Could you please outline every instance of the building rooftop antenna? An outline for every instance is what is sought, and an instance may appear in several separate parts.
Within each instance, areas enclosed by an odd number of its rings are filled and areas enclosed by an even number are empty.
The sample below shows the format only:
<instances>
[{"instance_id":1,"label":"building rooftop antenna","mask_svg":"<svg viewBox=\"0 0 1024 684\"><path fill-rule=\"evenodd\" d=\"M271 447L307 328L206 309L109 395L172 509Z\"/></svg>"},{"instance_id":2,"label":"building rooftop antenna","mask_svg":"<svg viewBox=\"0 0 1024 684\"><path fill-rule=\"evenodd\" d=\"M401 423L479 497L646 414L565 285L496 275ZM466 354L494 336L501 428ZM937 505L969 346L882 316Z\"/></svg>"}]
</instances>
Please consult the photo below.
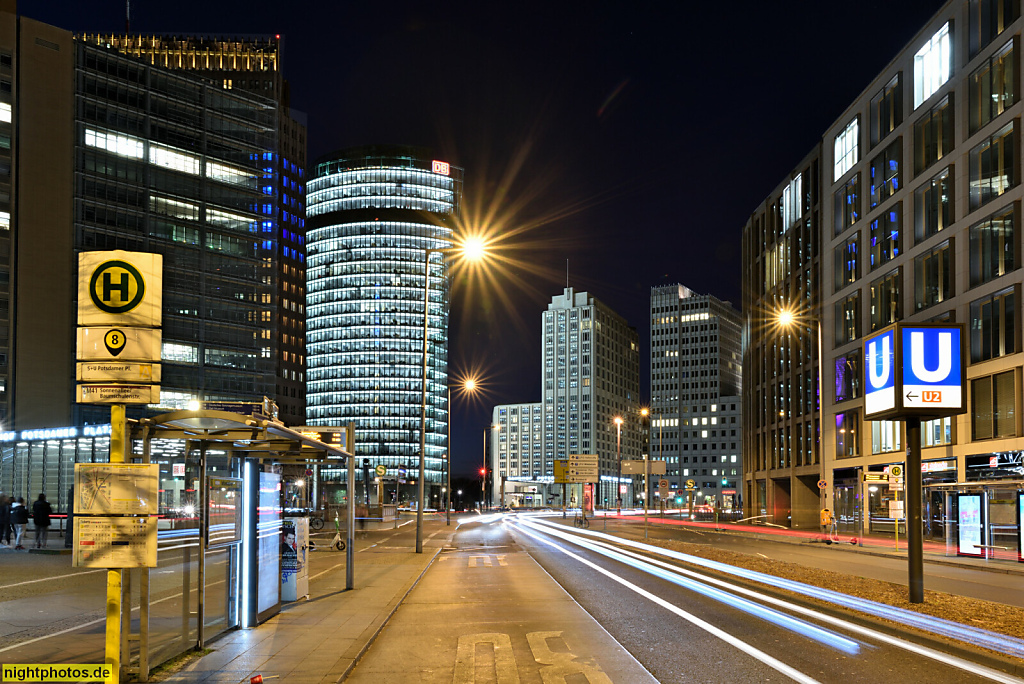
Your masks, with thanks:
<instances>
[{"instance_id":1,"label":"building rooftop antenna","mask_svg":"<svg viewBox=\"0 0 1024 684\"><path fill-rule=\"evenodd\" d=\"M125 31L126 35L130 35L130 0L126 0L126 27Z\"/></svg>"}]
</instances>

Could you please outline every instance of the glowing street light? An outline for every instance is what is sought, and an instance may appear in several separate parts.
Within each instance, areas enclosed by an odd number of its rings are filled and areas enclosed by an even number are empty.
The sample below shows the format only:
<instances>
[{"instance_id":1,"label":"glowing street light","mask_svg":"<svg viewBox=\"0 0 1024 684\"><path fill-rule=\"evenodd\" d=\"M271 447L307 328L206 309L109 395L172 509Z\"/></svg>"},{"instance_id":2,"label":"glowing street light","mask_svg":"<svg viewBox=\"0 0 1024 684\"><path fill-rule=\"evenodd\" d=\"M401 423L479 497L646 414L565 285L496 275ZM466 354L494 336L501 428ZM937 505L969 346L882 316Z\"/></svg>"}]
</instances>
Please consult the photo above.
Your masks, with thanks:
<instances>
[{"instance_id":1,"label":"glowing street light","mask_svg":"<svg viewBox=\"0 0 1024 684\"><path fill-rule=\"evenodd\" d=\"M426 423L428 356L429 327L430 281L431 254L441 254L443 259L445 254L457 254L468 262L481 261L487 257L486 243L481 236L466 236L456 247L428 248L424 251L424 312L423 335L422 378L420 437L420 448L417 515L416 520L416 553L422 553L423 539L422 529L424 505L425 456L426 442L425 437Z\"/></svg>"},{"instance_id":2,"label":"glowing street light","mask_svg":"<svg viewBox=\"0 0 1024 684\"><path fill-rule=\"evenodd\" d=\"M616 483L616 497L617 515L621 516L621 428L623 421L622 416L616 416L613 420L616 426L617 432L617 457L618 473Z\"/></svg>"}]
</instances>

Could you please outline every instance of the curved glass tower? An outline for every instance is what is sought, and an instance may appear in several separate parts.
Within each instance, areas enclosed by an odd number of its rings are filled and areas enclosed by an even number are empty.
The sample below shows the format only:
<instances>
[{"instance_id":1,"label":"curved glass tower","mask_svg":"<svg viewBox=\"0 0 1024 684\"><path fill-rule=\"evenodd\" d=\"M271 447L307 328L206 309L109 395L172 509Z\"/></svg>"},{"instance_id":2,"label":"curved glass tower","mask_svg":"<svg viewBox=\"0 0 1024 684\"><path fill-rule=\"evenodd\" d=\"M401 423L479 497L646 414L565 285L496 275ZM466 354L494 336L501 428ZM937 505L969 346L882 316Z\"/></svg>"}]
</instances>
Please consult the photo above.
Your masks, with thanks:
<instances>
[{"instance_id":1,"label":"curved glass tower","mask_svg":"<svg viewBox=\"0 0 1024 684\"><path fill-rule=\"evenodd\" d=\"M462 169L433 159L423 149L397 146L370 146L344 150L319 159L307 184L307 422L312 425L356 425L357 469L369 458L371 468L383 463L394 478L404 466L410 480L416 479L419 459L423 352L424 250L450 246L453 219L459 212L462 189ZM448 408L447 404L448 276L441 254L431 254L426 435L426 482L430 505L434 503L443 474L443 459L447 446Z\"/></svg>"}]
</instances>

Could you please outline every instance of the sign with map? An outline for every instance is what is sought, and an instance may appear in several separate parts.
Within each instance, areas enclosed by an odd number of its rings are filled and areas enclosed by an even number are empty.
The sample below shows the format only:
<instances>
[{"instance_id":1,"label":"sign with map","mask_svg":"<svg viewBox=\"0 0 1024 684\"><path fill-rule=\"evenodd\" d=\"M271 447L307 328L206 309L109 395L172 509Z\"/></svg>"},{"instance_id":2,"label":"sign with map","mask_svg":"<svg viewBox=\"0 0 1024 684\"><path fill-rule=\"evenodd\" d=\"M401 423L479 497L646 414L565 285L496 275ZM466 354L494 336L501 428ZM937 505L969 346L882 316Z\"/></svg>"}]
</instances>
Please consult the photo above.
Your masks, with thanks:
<instances>
[{"instance_id":1,"label":"sign with map","mask_svg":"<svg viewBox=\"0 0 1024 684\"><path fill-rule=\"evenodd\" d=\"M159 464L79 463L75 465L75 496L74 507L76 515L156 515L158 511L158 486Z\"/></svg>"}]
</instances>

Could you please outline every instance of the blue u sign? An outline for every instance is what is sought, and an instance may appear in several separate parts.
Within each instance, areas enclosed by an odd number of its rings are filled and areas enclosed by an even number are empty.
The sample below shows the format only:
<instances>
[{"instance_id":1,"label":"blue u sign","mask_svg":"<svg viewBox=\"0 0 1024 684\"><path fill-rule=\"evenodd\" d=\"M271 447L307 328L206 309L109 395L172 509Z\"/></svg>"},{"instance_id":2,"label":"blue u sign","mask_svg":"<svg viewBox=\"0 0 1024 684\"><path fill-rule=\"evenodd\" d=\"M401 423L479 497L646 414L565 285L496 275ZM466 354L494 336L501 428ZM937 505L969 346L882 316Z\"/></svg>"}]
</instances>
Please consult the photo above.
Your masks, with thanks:
<instances>
[{"instance_id":1,"label":"blue u sign","mask_svg":"<svg viewBox=\"0 0 1024 684\"><path fill-rule=\"evenodd\" d=\"M959 327L908 327L901 328L902 353L903 357L901 394L905 408L939 409L960 407L962 394L961 331Z\"/></svg>"},{"instance_id":2,"label":"blue u sign","mask_svg":"<svg viewBox=\"0 0 1024 684\"><path fill-rule=\"evenodd\" d=\"M865 363L867 386L865 396L865 410L866 416L895 408L895 331L891 329L865 340Z\"/></svg>"}]
</instances>

